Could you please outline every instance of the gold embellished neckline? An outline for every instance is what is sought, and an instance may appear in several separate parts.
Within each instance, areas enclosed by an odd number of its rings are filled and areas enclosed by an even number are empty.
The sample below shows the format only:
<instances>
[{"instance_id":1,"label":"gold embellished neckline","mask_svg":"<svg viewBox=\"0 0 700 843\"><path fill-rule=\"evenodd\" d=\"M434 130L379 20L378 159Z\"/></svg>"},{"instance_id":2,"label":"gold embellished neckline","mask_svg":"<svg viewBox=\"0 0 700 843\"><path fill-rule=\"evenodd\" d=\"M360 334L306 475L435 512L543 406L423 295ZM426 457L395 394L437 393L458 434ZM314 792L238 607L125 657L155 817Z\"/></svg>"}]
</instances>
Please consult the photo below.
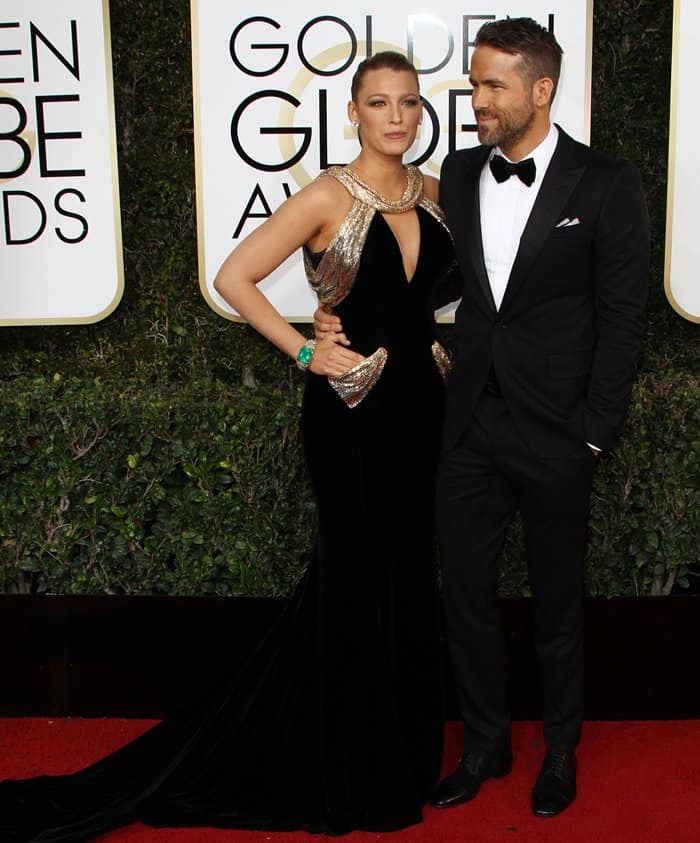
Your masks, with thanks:
<instances>
[{"instance_id":1,"label":"gold embellished neckline","mask_svg":"<svg viewBox=\"0 0 700 843\"><path fill-rule=\"evenodd\" d=\"M402 213L419 205L447 230L442 212L436 203L423 194L423 175L415 165L406 165L407 185L401 200L388 200L363 182L361 178L347 167L334 165L319 174L318 178L332 177L341 183L354 200L350 209L317 263L313 261L308 249L304 248L304 264L309 284L318 297L319 301L330 307L335 307L350 293L358 270L365 241L371 223L376 213Z\"/></svg>"},{"instance_id":2,"label":"gold embellished neckline","mask_svg":"<svg viewBox=\"0 0 700 843\"><path fill-rule=\"evenodd\" d=\"M403 213L413 209L423 197L423 177L419 169L413 165L406 165L404 169L406 174L406 186L402 195L399 199L393 200L387 198L365 182L351 167L332 166L324 173L335 177L357 198L365 204L382 213Z\"/></svg>"}]
</instances>

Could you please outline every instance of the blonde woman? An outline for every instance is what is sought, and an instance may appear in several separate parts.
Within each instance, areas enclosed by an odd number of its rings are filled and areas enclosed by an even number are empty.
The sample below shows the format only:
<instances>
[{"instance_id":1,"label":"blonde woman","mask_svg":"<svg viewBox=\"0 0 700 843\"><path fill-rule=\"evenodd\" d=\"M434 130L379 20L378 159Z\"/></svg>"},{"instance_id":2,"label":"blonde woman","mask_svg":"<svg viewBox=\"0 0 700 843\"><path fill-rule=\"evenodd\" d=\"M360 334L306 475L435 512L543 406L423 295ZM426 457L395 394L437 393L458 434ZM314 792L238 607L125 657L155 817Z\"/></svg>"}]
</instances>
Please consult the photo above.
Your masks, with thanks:
<instances>
[{"instance_id":1,"label":"blonde woman","mask_svg":"<svg viewBox=\"0 0 700 843\"><path fill-rule=\"evenodd\" d=\"M136 819L158 826L211 826L271 829L296 828L336 835L358 829L385 831L417 823L439 773L442 738L433 519L433 490L441 424L443 355L434 338L434 289L452 264L452 245L436 201L438 184L401 160L416 136L422 113L416 70L398 53L379 53L360 65L353 81L349 115L357 127L362 150L347 167L332 167L287 202L228 256L215 281L216 289L247 321L307 371L302 416L304 446L318 511L318 537L313 561L285 615L244 667L193 707L169 719L121 751L74 776L3 784L0 819L18 823L4 840L83 840ZM277 313L256 285L298 248L303 248L308 279L320 302L340 316L353 347L332 336L313 344Z\"/></svg>"}]
</instances>

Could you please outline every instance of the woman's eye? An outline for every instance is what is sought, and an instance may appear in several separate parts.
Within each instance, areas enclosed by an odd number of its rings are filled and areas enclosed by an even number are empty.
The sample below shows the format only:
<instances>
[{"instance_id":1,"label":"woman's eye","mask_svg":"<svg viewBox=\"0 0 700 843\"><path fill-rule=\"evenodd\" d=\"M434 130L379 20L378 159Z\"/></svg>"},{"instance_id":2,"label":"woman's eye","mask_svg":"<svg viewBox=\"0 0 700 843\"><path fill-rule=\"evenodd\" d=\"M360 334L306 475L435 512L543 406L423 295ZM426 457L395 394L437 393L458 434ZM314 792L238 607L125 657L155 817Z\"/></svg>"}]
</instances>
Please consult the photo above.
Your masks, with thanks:
<instances>
[{"instance_id":1,"label":"woman's eye","mask_svg":"<svg viewBox=\"0 0 700 843\"><path fill-rule=\"evenodd\" d=\"M412 98L404 101L404 105L408 107L414 107L418 105L418 100Z\"/></svg>"},{"instance_id":2,"label":"woman's eye","mask_svg":"<svg viewBox=\"0 0 700 843\"><path fill-rule=\"evenodd\" d=\"M379 106L384 105L384 101L382 100L375 100L370 103L370 106Z\"/></svg>"}]
</instances>

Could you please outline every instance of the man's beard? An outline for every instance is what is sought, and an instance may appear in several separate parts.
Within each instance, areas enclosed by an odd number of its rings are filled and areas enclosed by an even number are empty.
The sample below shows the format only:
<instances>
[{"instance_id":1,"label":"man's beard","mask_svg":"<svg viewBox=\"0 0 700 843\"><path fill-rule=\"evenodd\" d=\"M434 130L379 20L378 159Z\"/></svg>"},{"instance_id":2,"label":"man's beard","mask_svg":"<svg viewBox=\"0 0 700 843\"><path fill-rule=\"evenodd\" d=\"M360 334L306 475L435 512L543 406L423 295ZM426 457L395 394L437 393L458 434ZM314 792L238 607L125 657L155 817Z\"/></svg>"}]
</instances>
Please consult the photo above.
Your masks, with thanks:
<instances>
[{"instance_id":1,"label":"man's beard","mask_svg":"<svg viewBox=\"0 0 700 843\"><path fill-rule=\"evenodd\" d=\"M535 119L535 108L525 106L518 110L512 110L506 114L494 115L498 121L491 129L478 123L477 132L480 143L492 147L498 146L502 149L506 150L511 148L519 142L529 131Z\"/></svg>"}]
</instances>

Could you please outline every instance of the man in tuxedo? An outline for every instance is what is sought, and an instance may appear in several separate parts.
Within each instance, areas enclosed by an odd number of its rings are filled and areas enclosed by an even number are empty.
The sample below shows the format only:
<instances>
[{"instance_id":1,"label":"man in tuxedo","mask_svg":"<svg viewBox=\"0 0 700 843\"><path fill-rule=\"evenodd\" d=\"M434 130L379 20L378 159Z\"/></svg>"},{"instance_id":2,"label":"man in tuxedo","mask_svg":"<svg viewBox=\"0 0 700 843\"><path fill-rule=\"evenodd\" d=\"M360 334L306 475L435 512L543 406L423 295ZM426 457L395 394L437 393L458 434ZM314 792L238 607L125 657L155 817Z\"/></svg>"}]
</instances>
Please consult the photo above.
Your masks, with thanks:
<instances>
[{"instance_id":1,"label":"man in tuxedo","mask_svg":"<svg viewBox=\"0 0 700 843\"><path fill-rule=\"evenodd\" d=\"M576 747L583 714L582 612L585 542L592 479L598 453L610 448L621 430L630 395L643 334L649 255L649 222L639 176L634 166L591 151L550 122L550 109L559 77L562 51L552 34L527 17L489 22L478 33L469 74L480 146L449 154L442 167L440 199L455 245L461 276L455 327L455 360L448 384L442 459L437 484L437 516L447 629L464 728L464 751L457 769L439 784L431 803L444 808L475 797L483 780L508 774L512 761L497 590L497 563L508 525L517 509L522 517L534 615L535 641L543 681L545 758L531 798L537 816L557 815L576 798Z\"/></svg>"},{"instance_id":2,"label":"man in tuxedo","mask_svg":"<svg viewBox=\"0 0 700 843\"><path fill-rule=\"evenodd\" d=\"M635 362L642 342L649 258L649 223L639 175L633 166L590 150L550 122L550 109L559 78L562 51L552 34L528 17L485 23L477 36L469 75L480 146L450 153L442 167L440 199L455 245L459 271L439 294L438 306L461 297L455 320L453 366L447 385L442 459L437 480L437 518L447 631L464 728L463 755L455 771L440 782L431 801L437 807L449 807L475 798L483 781L510 773L512 761L503 646L497 590L497 565L507 528L517 510L522 518L534 612L535 640L543 680L545 757L532 794L532 808L537 816L554 816L569 806L576 796L576 749L583 712L582 608L586 530L593 473L598 455L612 446L621 429L635 375ZM343 330L337 318L316 311L317 335Z\"/></svg>"}]
</instances>

